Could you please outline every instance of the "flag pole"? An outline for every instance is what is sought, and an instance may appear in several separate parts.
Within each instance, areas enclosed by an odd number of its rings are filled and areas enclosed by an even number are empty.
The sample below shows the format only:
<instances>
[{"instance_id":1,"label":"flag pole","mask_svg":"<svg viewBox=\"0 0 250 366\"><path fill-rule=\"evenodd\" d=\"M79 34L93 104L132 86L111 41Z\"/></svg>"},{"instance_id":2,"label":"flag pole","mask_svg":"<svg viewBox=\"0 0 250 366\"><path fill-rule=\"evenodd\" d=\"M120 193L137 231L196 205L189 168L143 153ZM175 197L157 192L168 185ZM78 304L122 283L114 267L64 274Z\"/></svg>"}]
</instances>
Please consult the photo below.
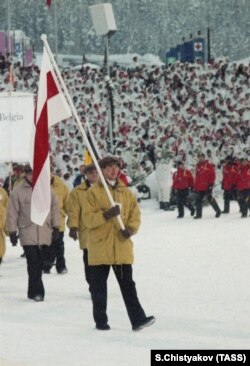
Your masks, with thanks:
<instances>
[{"instance_id":1,"label":"flag pole","mask_svg":"<svg viewBox=\"0 0 250 366\"><path fill-rule=\"evenodd\" d=\"M81 123L74 105L69 94L66 86L62 77L59 69L52 53L49 45L47 41L47 37L44 33L41 37L44 45L56 74L59 80L65 96L68 103L73 116L83 137L84 141L93 161L99 175L101 181L107 194L109 200L112 207L115 206L115 203L112 196L102 172L88 139L84 129ZM125 229L123 222L119 214L117 217L121 229Z\"/></svg>"}]
</instances>

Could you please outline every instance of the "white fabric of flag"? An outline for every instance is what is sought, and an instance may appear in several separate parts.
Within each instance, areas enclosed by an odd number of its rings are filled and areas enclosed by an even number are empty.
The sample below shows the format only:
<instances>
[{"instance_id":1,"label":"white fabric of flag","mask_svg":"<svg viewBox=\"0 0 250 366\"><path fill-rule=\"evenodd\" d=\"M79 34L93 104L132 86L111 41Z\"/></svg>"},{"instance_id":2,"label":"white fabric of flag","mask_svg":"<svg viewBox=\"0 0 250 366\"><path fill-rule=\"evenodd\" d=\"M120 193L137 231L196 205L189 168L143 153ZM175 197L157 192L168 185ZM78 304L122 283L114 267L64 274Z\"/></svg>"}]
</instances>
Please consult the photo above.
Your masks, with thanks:
<instances>
[{"instance_id":1,"label":"white fabric of flag","mask_svg":"<svg viewBox=\"0 0 250 366\"><path fill-rule=\"evenodd\" d=\"M31 220L38 225L43 225L49 213L51 204L50 171L49 144L49 128L60 121L69 118L71 115L71 111L62 92L60 87L47 51L44 46L39 85L35 117L34 142L34 148L32 153L33 159L33 177L32 188L31 211Z\"/></svg>"}]
</instances>

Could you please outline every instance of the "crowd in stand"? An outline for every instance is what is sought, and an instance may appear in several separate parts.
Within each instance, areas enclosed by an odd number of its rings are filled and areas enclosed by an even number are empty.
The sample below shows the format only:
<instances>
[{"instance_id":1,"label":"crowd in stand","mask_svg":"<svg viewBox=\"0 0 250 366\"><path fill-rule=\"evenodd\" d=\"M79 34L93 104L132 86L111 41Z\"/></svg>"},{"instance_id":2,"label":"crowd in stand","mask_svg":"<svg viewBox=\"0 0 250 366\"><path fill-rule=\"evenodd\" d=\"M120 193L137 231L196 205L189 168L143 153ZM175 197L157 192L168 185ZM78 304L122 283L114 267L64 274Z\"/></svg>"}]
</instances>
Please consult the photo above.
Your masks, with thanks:
<instances>
[{"instance_id":1,"label":"crowd in stand","mask_svg":"<svg viewBox=\"0 0 250 366\"><path fill-rule=\"evenodd\" d=\"M129 175L134 179L140 174L143 178L155 168L156 160L161 158L163 151L171 152L173 159L184 160L191 169L197 163L197 153L202 152L211 156L211 160L217 167L224 158L229 155L241 158L243 153L250 155L250 66L236 63L229 63L222 59L204 65L198 62L193 64L183 64L178 62L172 65L140 65L135 58L129 68L115 64L111 66L109 84L112 88L115 109L114 130L114 153L122 156ZM101 67L82 66L81 68L63 70L62 74L84 127L88 122L102 154L107 153L108 119L108 92ZM72 188L72 183L83 161L85 148L81 134L73 120L69 119L56 125L51 135L51 152L54 173L60 175ZM14 63L13 68L13 90L37 93L39 70L38 66L22 67L20 63ZM0 92L8 90L10 78L8 67L3 67L1 62Z\"/></svg>"}]
</instances>

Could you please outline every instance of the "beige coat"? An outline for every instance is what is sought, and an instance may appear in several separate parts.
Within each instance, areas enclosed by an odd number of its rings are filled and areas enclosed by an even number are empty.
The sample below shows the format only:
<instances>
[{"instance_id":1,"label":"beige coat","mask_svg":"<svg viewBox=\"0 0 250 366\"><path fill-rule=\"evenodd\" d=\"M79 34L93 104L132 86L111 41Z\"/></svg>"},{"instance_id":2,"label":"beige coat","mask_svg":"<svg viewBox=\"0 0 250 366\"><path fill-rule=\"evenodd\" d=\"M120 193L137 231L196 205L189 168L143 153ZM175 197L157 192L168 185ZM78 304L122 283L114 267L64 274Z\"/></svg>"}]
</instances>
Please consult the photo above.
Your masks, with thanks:
<instances>
[{"instance_id":1,"label":"beige coat","mask_svg":"<svg viewBox=\"0 0 250 366\"><path fill-rule=\"evenodd\" d=\"M6 227L6 210L8 202L8 195L6 191L1 187L0 188L0 258L3 258L6 251L5 235Z\"/></svg>"},{"instance_id":2,"label":"beige coat","mask_svg":"<svg viewBox=\"0 0 250 366\"><path fill-rule=\"evenodd\" d=\"M87 192L88 186L87 188L86 182L83 182L72 190L69 195L69 198L67 204L67 213L68 217L67 226L70 228L76 228L78 232L80 248L82 249L86 249L87 247L87 228L85 224L84 223L82 215L82 207L84 200L84 198Z\"/></svg>"},{"instance_id":3,"label":"beige coat","mask_svg":"<svg viewBox=\"0 0 250 366\"><path fill-rule=\"evenodd\" d=\"M88 190L82 206L83 210L82 215L84 223L88 229L88 259L90 265L99 265L104 264L108 265L117 264L132 264L134 259L133 252L133 244L131 239L125 239L121 233L119 224L116 217L109 220L104 219L103 213L110 208L110 204L107 195L101 182L98 182ZM119 179L114 187L109 186L110 191L114 201L121 204L121 218L126 228L131 228L135 234L140 226L140 210L134 195Z\"/></svg>"},{"instance_id":4,"label":"beige coat","mask_svg":"<svg viewBox=\"0 0 250 366\"><path fill-rule=\"evenodd\" d=\"M66 208L66 205L69 194L69 190L60 177L52 175L52 182L51 186L52 190L56 197L57 198L60 212L60 222L59 231L63 232L65 229Z\"/></svg>"},{"instance_id":5,"label":"beige coat","mask_svg":"<svg viewBox=\"0 0 250 366\"><path fill-rule=\"evenodd\" d=\"M55 196L51 190L51 209L46 219L45 223L41 226L34 224L31 220L31 199L32 189L30 185L25 180L13 190L10 195L7 212L7 229L9 233L12 232L18 231L21 245L43 245L41 244L49 245L51 244L52 230L53 227L59 227L59 210L57 200Z\"/></svg>"}]
</instances>

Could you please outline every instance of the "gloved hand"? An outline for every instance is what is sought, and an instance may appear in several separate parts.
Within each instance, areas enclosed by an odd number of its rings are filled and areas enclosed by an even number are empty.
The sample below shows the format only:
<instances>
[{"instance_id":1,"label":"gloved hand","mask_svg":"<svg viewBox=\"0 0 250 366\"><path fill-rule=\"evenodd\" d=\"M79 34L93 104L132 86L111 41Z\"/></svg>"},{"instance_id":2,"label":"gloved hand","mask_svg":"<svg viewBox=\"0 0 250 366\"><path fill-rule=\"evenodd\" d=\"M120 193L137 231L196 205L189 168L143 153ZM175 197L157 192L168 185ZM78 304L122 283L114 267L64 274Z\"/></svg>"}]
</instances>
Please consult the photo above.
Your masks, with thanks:
<instances>
[{"instance_id":1,"label":"gloved hand","mask_svg":"<svg viewBox=\"0 0 250 366\"><path fill-rule=\"evenodd\" d=\"M116 205L114 206L105 212L103 214L106 220L108 220L114 217L119 215L120 213L120 209L119 205Z\"/></svg>"},{"instance_id":2,"label":"gloved hand","mask_svg":"<svg viewBox=\"0 0 250 366\"><path fill-rule=\"evenodd\" d=\"M213 185L210 185L207 189L207 193L210 194L212 193L213 189Z\"/></svg>"},{"instance_id":3,"label":"gloved hand","mask_svg":"<svg viewBox=\"0 0 250 366\"><path fill-rule=\"evenodd\" d=\"M124 238L126 239L130 238L133 234L133 231L131 229L127 228L123 229L120 230Z\"/></svg>"},{"instance_id":4,"label":"gloved hand","mask_svg":"<svg viewBox=\"0 0 250 366\"><path fill-rule=\"evenodd\" d=\"M69 233L69 237L70 237L74 240L76 241L78 238L77 228L70 228Z\"/></svg>"},{"instance_id":5,"label":"gloved hand","mask_svg":"<svg viewBox=\"0 0 250 366\"><path fill-rule=\"evenodd\" d=\"M16 246L18 241L18 237L17 232L10 232L9 234L10 240L12 244L12 246Z\"/></svg>"},{"instance_id":6,"label":"gloved hand","mask_svg":"<svg viewBox=\"0 0 250 366\"><path fill-rule=\"evenodd\" d=\"M55 242L59 237L59 229L57 228L53 228L52 235L52 242Z\"/></svg>"}]
</instances>

